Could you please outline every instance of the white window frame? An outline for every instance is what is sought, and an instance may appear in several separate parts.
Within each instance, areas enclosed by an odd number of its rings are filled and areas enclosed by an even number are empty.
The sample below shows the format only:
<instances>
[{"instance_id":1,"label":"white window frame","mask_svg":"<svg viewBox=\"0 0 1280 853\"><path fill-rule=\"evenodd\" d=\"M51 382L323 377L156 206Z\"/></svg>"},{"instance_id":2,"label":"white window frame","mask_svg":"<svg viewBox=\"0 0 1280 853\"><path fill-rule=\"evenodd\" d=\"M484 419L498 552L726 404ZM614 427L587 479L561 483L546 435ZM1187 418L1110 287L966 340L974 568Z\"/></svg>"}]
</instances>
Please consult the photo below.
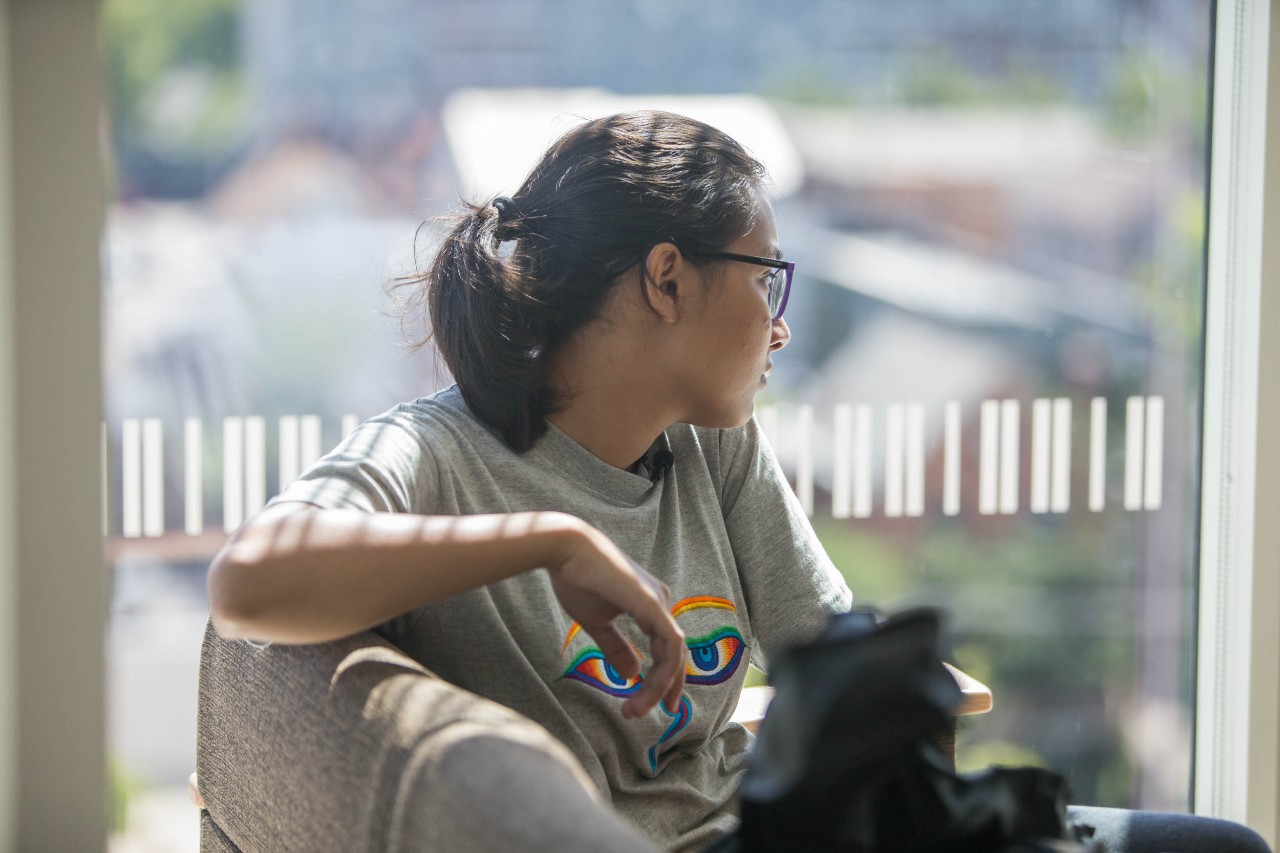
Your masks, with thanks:
<instances>
[{"instance_id":1,"label":"white window frame","mask_svg":"<svg viewBox=\"0 0 1280 853\"><path fill-rule=\"evenodd\" d=\"M1267 50L1270 42L1280 45L1280 17L1271 0L1218 0L1216 21L1208 243L1200 573L1194 801L1195 812L1245 822L1275 846L1280 790L1280 375L1280 218L1280 159L1265 153L1280 154L1280 56Z\"/></svg>"}]
</instances>

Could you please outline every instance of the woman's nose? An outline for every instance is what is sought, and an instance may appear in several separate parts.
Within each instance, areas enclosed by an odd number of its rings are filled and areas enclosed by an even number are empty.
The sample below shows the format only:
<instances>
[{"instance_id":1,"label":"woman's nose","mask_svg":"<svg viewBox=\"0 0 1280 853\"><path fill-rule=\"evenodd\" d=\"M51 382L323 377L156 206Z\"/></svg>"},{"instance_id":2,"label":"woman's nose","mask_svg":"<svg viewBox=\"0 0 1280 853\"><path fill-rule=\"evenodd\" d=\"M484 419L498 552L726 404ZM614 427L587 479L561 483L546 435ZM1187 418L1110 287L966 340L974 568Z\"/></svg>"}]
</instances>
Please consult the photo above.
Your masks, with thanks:
<instances>
[{"instance_id":1,"label":"woman's nose","mask_svg":"<svg viewBox=\"0 0 1280 853\"><path fill-rule=\"evenodd\" d=\"M782 348L787 345L791 338L791 334L785 319L779 318L772 323L772 334L769 349L771 352Z\"/></svg>"}]
</instances>

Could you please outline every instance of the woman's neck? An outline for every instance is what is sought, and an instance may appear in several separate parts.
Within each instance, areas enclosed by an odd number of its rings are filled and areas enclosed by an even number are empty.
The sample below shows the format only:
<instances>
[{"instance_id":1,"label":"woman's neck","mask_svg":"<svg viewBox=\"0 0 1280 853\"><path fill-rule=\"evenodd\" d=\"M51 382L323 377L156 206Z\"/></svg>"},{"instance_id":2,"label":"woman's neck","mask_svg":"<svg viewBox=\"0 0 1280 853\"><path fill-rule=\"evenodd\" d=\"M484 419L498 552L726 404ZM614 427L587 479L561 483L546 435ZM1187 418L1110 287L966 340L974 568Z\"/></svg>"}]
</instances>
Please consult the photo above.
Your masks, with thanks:
<instances>
[{"instance_id":1,"label":"woman's neck","mask_svg":"<svg viewBox=\"0 0 1280 853\"><path fill-rule=\"evenodd\" d=\"M551 423L598 458L620 469L628 469L646 452L657 438L675 420L668 408L671 400L663 400L650 376L637 375L636 364L642 364L641 356L615 337L608 343L579 340L568 344L552 361L548 378L563 395L564 409L547 416Z\"/></svg>"},{"instance_id":2,"label":"woman's neck","mask_svg":"<svg viewBox=\"0 0 1280 853\"><path fill-rule=\"evenodd\" d=\"M548 420L561 431L598 458L620 469L629 469L640 459L669 424L653 417L653 413L638 405L635 398L627 395L624 388L622 394L596 394L580 391L569 398L565 408L548 416Z\"/></svg>"}]
</instances>

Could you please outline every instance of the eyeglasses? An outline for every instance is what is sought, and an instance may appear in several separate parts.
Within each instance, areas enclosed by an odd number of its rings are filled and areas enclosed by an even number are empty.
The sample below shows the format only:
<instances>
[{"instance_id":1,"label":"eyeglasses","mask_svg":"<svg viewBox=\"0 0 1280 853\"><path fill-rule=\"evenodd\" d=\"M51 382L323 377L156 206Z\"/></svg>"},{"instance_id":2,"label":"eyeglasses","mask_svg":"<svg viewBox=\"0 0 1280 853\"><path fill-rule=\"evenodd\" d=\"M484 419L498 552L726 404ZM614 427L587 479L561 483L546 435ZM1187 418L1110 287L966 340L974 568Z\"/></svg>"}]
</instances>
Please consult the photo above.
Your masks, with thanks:
<instances>
[{"instance_id":1,"label":"eyeglasses","mask_svg":"<svg viewBox=\"0 0 1280 853\"><path fill-rule=\"evenodd\" d=\"M772 268L772 272L768 274L768 301L774 322L781 318L785 309L794 273L795 263L771 258L726 252L707 253L704 257L728 259Z\"/></svg>"}]
</instances>

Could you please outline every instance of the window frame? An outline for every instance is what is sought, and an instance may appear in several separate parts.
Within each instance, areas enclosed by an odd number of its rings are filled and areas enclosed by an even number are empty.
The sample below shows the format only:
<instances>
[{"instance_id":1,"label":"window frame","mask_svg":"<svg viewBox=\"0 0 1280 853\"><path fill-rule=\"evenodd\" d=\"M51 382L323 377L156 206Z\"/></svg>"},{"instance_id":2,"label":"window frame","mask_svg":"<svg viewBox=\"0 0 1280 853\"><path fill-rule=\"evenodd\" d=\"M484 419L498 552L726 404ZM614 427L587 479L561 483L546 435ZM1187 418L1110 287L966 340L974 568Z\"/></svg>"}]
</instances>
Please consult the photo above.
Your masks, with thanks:
<instances>
[{"instance_id":1,"label":"window frame","mask_svg":"<svg viewBox=\"0 0 1280 853\"><path fill-rule=\"evenodd\" d=\"M1220 0L1215 7L1206 287L1200 558L1193 807L1196 812L1248 823L1274 847L1277 839L1277 801L1280 791L1280 631L1275 615L1280 594L1280 541L1275 520L1280 514L1280 439L1258 441L1280 435L1280 344L1261 331L1280 329L1280 294L1275 283L1280 272L1280 165L1266 151L1280 152L1280 58L1267 50L1270 41L1280 44L1280 19L1269 0Z\"/></svg>"}]
</instances>

